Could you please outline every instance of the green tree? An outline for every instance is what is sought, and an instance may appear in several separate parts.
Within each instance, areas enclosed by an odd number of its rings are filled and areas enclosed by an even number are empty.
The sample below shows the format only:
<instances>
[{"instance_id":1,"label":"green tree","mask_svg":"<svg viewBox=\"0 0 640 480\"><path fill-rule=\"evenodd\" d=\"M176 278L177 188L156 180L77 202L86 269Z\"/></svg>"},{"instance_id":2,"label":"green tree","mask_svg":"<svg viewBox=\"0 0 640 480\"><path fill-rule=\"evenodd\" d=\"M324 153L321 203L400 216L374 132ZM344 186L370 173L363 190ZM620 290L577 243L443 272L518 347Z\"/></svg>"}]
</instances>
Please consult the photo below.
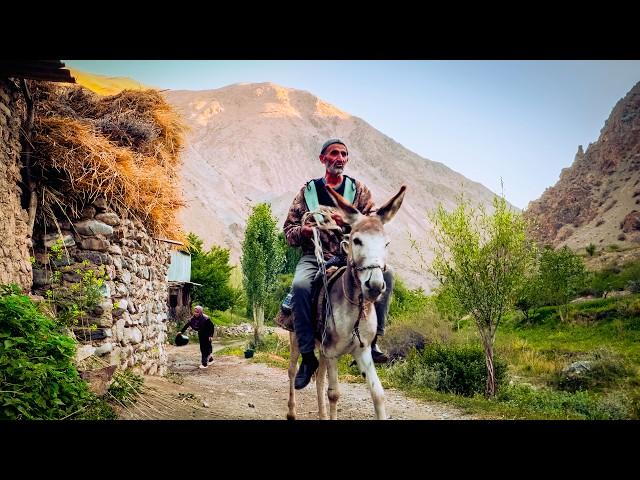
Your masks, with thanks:
<instances>
[{"instance_id":1,"label":"green tree","mask_svg":"<svg viewBox=\"0 0 640 480\"><path fill-rule=\"evenodd\" d=\"M461 326L461 322L463 318L467 313L464 308L457 299L455 290L451 288L447 282L443 282L434 292L433 299L433 305L440 316L451 323L455 323L455 330L460 330Z\"/></svg>"},{"instance_id":2,"label":"green tree","mask_svg":"<svg viewBox=\"0 0 640 480\"><path fill-rule=\"evenodd\" d=\"M516 298L515 307L523 313L525 322L530 324L531 318L530 317L532 310L540 305L540 299L538 277L530 277L524 279L524 282L519 290Z\"/></svg>"},{"instance_id":3,"label":"green tree","mask_svg":"<svg viewBox=\"0 0 640 480\"><path fill-rule=\"evenodd\" d=\"M587 273L582 259L565 245L562 249L554 250L550 247L545 247L540 256L540 292L547 303L558 306L558 312L562 321L567 320L569 302L585 284Z\"/></svg>"},{"instance_id":4,"label":"green tree","mask_svg":"<svg viewBox=\"0 0 640 480\"><path fill-rule=\"evenodd\" d=\"M281 274L294 274L296 268L299 261L302 256L301 248L297 247L293 247L289 245L283 232L278 233L278 240L284 253L284 262Z\"/></svg>"},{"instance_id":5,"label":"green tree","mask_svg":"<svg viewBox=\"0 0 640 480\"><path fill-rule=\"evenodd\" d=\"M441 205L429 215L434 225L435 256L431 270L455 299L463 311L471 315L477 326L484 347L487 375L485 395L492 398L496 392L493 346L497 329L504 314L513 306L524 275L531 268L533 261L533 247L525 236L526 223L520 214L510 210L504 197L495 197L493 202L494 214L488 214L482 205L476 210L462 197L455 210L449 213Z\"/></svg>"},{"instance_id":6,"label":"green tree","mask_svg":"<svg viewBox=\"0 0 640 480\"><path fill-rule=\"evenodd\" d=\"M262 203L254 207L248 220L242 247L242 257L241 261L243 274L243 282L248 304L252 312L254 323L255 341L256 345L260 342L262 326L264 325L264 308L269 296L278 285L277 276L282 270L285 261L285 257L281 243L278 239L277 219L272 216L270 204Z\"/></svg>"},{"instance_id":7,"label":"green tree","mask_svg":"<svg viewBox=\"0 0 640 480\"><path fill-rule=\"evenodd\" d=\"M236 267L229 264L230 250L213 245L209 251L204 251L203 240L193 233L189 233L187 237L189 243L188 250L191 255L191 278L193 282L202 284L194 289L194 300L210 309L226 310L232 306L235 295L230 283L231 270Z\"/></svg>"}]
</instances>

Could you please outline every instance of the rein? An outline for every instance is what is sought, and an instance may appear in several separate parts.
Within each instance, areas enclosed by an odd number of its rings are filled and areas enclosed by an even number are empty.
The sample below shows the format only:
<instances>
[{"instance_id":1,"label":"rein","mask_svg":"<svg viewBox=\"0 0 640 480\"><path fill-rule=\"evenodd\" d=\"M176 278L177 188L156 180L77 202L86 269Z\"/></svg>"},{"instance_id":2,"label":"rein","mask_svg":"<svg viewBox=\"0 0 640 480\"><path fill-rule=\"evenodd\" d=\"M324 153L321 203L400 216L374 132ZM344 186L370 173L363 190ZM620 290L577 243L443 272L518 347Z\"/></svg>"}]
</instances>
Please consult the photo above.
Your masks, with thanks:
<instances>
[{"instance_id":1,"label":"rein","mask_svg":"<svg viewBox=\"0 0 640 480\"><path fill-rule=\"evenodd\" d=\"M333 221L327 221L328 213L325 209L319 209L312 212L306 212L302 220L303 226L313 214L319 213L323 216L325 221L322 227L315 221L316 225L312 225L313 235L314 251L321 273L325 290L326 300L326 312L327 319L330 315L335 326L327 281L324 258L321 241L318 229L323 229L330 230L336 227L341 230ZM358 273L364 271L380 268L383 273L387 270L387 266L375 265L370 265L361 267L357 267L353 261L348 261L349 268L353 270L356 282L356 286L360 291L358 297L358 303L351 299L347 293L345 286L345 280L346 274L343 274L341 279L343 294L349 303L358 306L359 310L358 317L354 325L353 333L353 337L358 339L360 348L364 348L364 344L361 339L359 329L359 323L364 317L369 308L374 302L372 301L364 301L362 289ZM321 347L324 354L324 346L326 335L327 322L325 322L322 338ZM340 243L346 244L345 239Z\"/></svg>"}]
</instances>

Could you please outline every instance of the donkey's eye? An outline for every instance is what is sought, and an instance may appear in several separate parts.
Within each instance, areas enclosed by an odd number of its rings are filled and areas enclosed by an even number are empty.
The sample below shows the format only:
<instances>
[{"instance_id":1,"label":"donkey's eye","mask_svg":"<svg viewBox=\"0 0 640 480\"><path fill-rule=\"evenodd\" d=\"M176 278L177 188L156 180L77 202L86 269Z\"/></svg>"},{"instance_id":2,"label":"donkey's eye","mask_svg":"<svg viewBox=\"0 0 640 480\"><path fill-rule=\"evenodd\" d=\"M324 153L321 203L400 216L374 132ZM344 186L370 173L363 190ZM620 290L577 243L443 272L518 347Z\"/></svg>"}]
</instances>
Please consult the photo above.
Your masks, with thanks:
<instances>
[{"instance_id":1,"label":"donkey's eye","mask_svg":"<svg viewBox=\"0 0 640 480\"><path fill-rule=\"evenodd\" d=\"M354 244L357 245L361 246L363 244L361 240L358 238L354 238L353 241Z\"/></svg>"}]
</instances>

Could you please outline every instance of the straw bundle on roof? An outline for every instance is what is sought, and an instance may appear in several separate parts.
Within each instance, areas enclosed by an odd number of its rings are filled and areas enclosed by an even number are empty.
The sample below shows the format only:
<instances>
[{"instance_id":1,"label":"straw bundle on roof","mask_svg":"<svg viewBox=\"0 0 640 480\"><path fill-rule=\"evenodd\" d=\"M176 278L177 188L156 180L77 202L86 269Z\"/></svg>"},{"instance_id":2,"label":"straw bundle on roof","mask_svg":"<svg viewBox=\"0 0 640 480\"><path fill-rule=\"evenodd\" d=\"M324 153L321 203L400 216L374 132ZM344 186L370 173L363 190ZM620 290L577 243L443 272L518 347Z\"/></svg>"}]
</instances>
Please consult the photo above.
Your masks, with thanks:
<instances>
[{"instance_id":1,"label":"straw bundle on roof","mask_svg":"<svg viewBox=\"0 0 640 480\"><path fill-rule=\"evenodd\" d=\"M109 97L100 97L81 87L63 87L39 83L35 92L36 116L34 127L34 146L44 170L61 172L63 176L57 175L55 188L63 193L71 211L78 211L86 201L99 195L105 196L115 210L121 212L125 210L140 218L153 234L180 239L184 238L177 217L177 210L184 205L179 187L178 172L181 163L179 153L183 145L184 128L177 114L157 91L125 91Z\"/></svg>"}]
</instances>

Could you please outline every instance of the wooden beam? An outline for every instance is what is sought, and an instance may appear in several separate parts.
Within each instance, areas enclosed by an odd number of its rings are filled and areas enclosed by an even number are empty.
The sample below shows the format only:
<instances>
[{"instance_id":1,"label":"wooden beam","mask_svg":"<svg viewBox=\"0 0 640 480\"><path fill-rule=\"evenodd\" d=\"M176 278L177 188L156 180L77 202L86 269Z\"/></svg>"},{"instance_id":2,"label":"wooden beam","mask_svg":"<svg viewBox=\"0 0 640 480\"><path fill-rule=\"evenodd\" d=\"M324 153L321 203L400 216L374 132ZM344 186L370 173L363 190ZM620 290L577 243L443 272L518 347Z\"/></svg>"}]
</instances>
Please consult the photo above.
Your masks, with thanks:
<instances>
[{"instance_id":1,"label":"wooden beam","mask_svg":"<svg viewBox=\"0 0 640 480\"><path fill-rule=\"evenodd\" d=\"M71 76L70 72L65 70L44 72L22 71L3 71L0 67L0 77L13 77L37 80L42 80L46 81L59 82L76 83L75 78Z\"/></svg>"}]
</instances>

